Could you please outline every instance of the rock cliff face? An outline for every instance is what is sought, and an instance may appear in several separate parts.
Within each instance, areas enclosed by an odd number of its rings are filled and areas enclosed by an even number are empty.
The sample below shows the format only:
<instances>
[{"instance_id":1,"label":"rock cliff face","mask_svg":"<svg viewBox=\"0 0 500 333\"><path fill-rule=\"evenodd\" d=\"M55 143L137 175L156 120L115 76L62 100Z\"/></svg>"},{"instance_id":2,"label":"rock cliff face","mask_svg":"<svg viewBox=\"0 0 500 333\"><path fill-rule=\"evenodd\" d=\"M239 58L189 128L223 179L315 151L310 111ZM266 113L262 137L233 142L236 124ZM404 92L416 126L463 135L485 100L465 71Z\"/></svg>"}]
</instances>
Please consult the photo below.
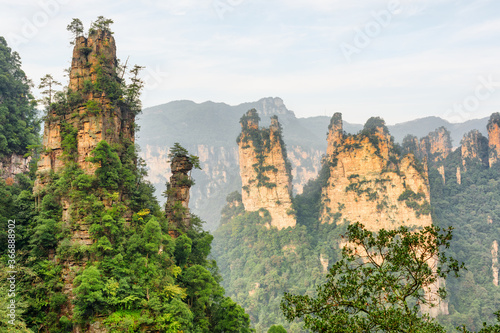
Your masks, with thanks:
<instances>
[{"instance_id":1,"label":"rock cliff face","mask_svg":"<svg viewBox=\"0 0 500 333\"><path fill-rule=\"evenodd\" d=\"M499 277L498 257L498 243L495 239L492 244L491 250L492 260L492 268L493 280L493 284L498 287Z\"/></svg>"},{"instance_id":2,"label":"rock cliff face","mask_svg":"<svg viewBox=\"0 0 500 333\"><path fill-rule=\"evenodd\" d=\"M400 160L394 151L393 143L383 121L373 126L367 128L360 134L347 136L342 134L341 115L336 113L332 119L332 123L336 125L330 127L328 138L328 152L327 159L330 166L330 176L322 195L323 210L321 217L322 223L342 223L346 221L363 223L368 229L376 231L382 228L392 229L401 225L412 226L426 226L432 224L429 207L430 199L428 177L424 167L418 163L412 154L408 154Z\"/></svg>"},{"instance_id":3,"label":"rock cliff face","mask_svg":"<svg viewBox=\"0 0 500 333\"><path fill-rule=\"evenodd\" d=\"M479 131L473 130L465 135L461 142L461 150L462 164L466 169L468 164L473 163L479 163L487 167L489 163L488 158L488 139L483 136Z\"/></svg>"},{"instance_id":4,"label":"rock cliff face","mask_svg":"<svg viewBox=\"0 0 500 333\"><path fill-rule=\"evenodd\" d=\"M118 86L120 80L116 74L116 46L112 34L106 31L97 30L87 38L80 36L75 41L72 62L70 73L69 96L66 109L51 109L44 127L43 144L44 150L41 155L38 164L37 178L34 190L35 194L40 192L44 185L44 177L52 171L56 172L62 169L67 161L71 160L77 163L87 174L93 174L97 166L87 160L91 152L101 140L106 140L110 145L128 140L134 141L134 114L129 110L113 104L102 86L107 82L112 81ZM77 147L74 157L64 157L65 138L76 140Z\"/></svg>"},{"instance_id":5,"label":"rock cliff face","mask_svg":"<svg viewBox=\"0 0 500 333\"><path fill-rule=\"evenodd\" d=\"M452 145L450 133L445 127L441 127L430 133L427 136L421 139L419 148L420 150L420 154L427 157L429 164L437 163L444 160L448 156L451 151Z\"/></svg>"},{"instance_id":6,"label":"rock cliff face","mask_svg":"<svg viewBox=\"0 0 500 333\"><path fill-rule=\"evenodd\" d=\"M320 131L316 131L317 121L310 123L304 118L296 118L292 110L288 110L281 98L264 98L259 101L232 106L221 103L206 102L201 104L185 101L177 101L153 108L144 110L138 122L143 130L137 141L141 148L140 156L148 163L148 178L156 188L156 195L159 200L164 200L161 195L166 181L171 177L168 148L178 141L191 153L200 157L201 170L193 170L193 176L196 180L196 185L191 188L190 208L192 212L206 221L205 228L214 231L220 222L220 212L226 203L226 196L232 192L242 189L239 168L238 148L233 142L240 132L239 118L250 109L255 108L262 119L259 126L269 127L271 115L277 115L283 128L283 132L287 140L287 153L292 166L292 181L294 193L301 193L304 185L310 180L316 178L321 166L321 159L327 149L322 137L324 126Z\"/></svg>"},{"instance_id":7,"label":"rock cliff face","mask_svg":"<svg viewBox=\"0 0 500 333\"><path fill-rule=\"evenodd\" d=\"M12 154L11 156L4 159L5 160L0 160L0 178L4 179L8 185L12 185L15 181L15 174L25 173L29 172L30 163L31 161L31 157L26 158L20 155Z\"/></svg>"},{"instance_id":8,"label":"rock cliff face","mask_svg":"<svg viewBox=\"0 0 500 333\"><path fill-rule=\"evenodd\" d=\"M452 150L452 145L450 133L446 128L442 126L431 132L426 136L420 139L412 135L407 135L403 140L403 153L413 153L418 159L422 161L426 159L428 163L432 166L438 165L449 155Z\"/></svg>"},{"instance_id":9,"label":"rock cliff face","mask_svg":"<svg viewBox=\"0 0 500 333\"><path fill-rule=\"evenodd\" d=\"M168 199L165 206L166 217L172 222L176 229L189 229L191 216L189 210L189 204L190 190L192 183L191 177L187 174L192 170L193 166L187 155L176 155L172 160L171 166L172 174L170 181L167 186ZM177 232L175 230L170 234L174 237L177 237Z\"/></svg>"},{"instance_id":10,"label":"rock cliff face","mask_svg":"<svg viewBox=\"0 0 500 333\"><path fill-rule=\"evenodd\" d=\"M500 113L493 113L490 117L487 127L488 132L489 146L489 163L490 167L497 162L500 157Z\"/></svg>"},{"instance_id":11,"label":"rock cliff face","mask_svg":"<svg viewBox=\"0 0 500 333\"><path fill-rule=\"evenodd\" d=\"M280 229L295 226L296 221L292 205L292 184L291 167L288 161L285 147L281 134L281 127L276 117L272 117L272 122L269 128L259 129L259 116L254 108L246 113L241 119L242 132L238 138L240 173L242 181L242 201L246 211L257 211L263 208L270 213L272 220L271 225Z\"/></svg>"},{"instance_id":12,"label":"rock cliff face","mask_svg":"<svg viewBox=\"0 0 500 333\"><path fill-rule=\"evenodd\" d=\"M361 222L368 230L375 231L382 229L393 229L403 225L409 227L423 227L433 225L430 213L430 192L427 169L417 161L412 152L401 158L394 149L393 141L382 119L378 118L369 119L363 131L356 135L345 135L342 131L341 113L333 116L329 129L327 155L326 160L329 166L330 176L322 192L322 207L321 219L323 223L346 223ZM441 302L435 296L442 281L425 289L427 299L438 306L421 309L433 316L448 313L446 302ZM443 154L439 145L435 144L431 150L432 154ZM430 260L429 265L435 269L437 260Z\"/></svg>"},{"instance_id":13,"label":"rock cliff face","mask_svg":"<svg viewBox=\"0 0 500 333\"><path fill-rule=\"evenodd\" d=\"M120 79L116 72L117 59L115 42L112 34L106 31L96 30L87 37L76 37L73 54L68 91L63 99L52 105L45 123L43 138L43 150L38 163L37 176L34 186L34 193L40 203L51 180L51 174L61 172L66 166L79 166L86 174L93 175L99 165L88 160L94 150L103 139L110 145L121 145L134 143L134 113L121 102ZM79 202L72 202L71 195L62 194L59 198L62 209L62 220L65 227L69 228L71 233L70 246L92 245L93 241L89 234L89 223L75 207ZM86 258L77 261L71 258L63 262L63 273L64 291L68 296L68 301L63 307L62 313L71 319L73 310L73 280L78 270L85 266ZM103 199L103 205L107 208L111 204ZM81 328L77 325L73 332L79 332ZM122 198L122 193L117 194Z\"/></svg>"}]
</instances>

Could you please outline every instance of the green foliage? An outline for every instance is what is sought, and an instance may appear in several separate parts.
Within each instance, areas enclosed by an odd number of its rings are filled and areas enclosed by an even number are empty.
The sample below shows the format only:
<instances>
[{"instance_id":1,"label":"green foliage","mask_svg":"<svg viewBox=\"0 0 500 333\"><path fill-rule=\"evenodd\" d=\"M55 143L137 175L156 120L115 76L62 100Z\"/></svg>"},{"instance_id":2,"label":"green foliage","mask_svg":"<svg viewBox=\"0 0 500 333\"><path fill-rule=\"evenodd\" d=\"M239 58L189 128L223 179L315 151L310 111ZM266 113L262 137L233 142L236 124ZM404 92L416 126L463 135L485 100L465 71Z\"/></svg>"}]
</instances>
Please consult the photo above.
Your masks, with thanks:
<instances>
[{"instance_id":1,"label":"green foliage","mask_svg":"<svg viewBox=\"0 0 500 333\"><path fill-rule=\"evenodd\" d=\"M22 156L28 152L27 147L30 145L37 145L39 140L38 135L40 129L40 124L37 116L36 103L30 91L30 81L21 68L21 61L18 53L13 51L9 48L5 39L0 36L0 88L0 129L0 158L7 157L14 153Z\"/></svg>"},{"instance_id":2,"label":"green foliage","mask_svg":"<svg viewBox=\"0 0 500 333\"><path fill-rule=\"evenodd\" d=\"M437 227L428 227L414 233L403 227L393 231L380 230L377 235L367 230L360 223L349 225L346 240L351 246L344 247L341 259L330 268L326 283L318 287L316 298L285 293L281 306L286 318L291 321L297 318L304 318L305 327L315 332L342 332L347 330L357 332L445 332L442 327L426 315L419 315L419 304L429 304L422 289L435 283L439 277L444 277L451 273L457 275L462 266L454 259L448 256L441 250L449 247L451 236L451 228L443 230ZM433 258L439 258L439 269L433 270L429 262ZM444 296L444 290L440 289L438 295L433 295L433 298Z\"/></svg>"},{"instance_id":3,"label":"green foliage","mask_svg":"<svg viewBox=\"0 0 500 333\"><path fill-rule=\"evenodd\" d=\"M446 284L449 296L449 316L439 316L439 321L448 331L452 331L456 327L466 325L469 330L479 331L485 322L489 325L493 325L496 320L495 312L499 309L500 290L493 283L492 258L491 251L493 242L500 240L500 234L497 224L500 219L500 184L499 169L494 167L488 168L478 164L468 166L467 171L462 173L462 183L458 185L456 177L456 167L461 165L460 149L450 154L445 162L446 184L443 183L441 175L435 168L430 168L429 177L431 186L432 212L433 219L442 227L454 226L455 232L448 253L466 264L468 270L461 279L448 278Z\"/></svg>"},{"instance_id":4,"label":"green foliage","mask_svg":"<svg viewBox=\"0 0 500 333\"><path fill-rule=\"evenodd\" d=\"M279 308L279 303L284 292L305 293L313 293L317 284L324 282L324 272L319 260L320 256L333 261L337 258L338 252L337 244L330 240L338 238L342 228L337 228L336 224L328 225L313 224L318 229L314 233L308 232L306 226L300 224L296 227L281 230L269 229L264 225L269 222L269 217L261 217L259 212L242 212L235 211L235 215L227 222L221 225L216 232L213 247L213 255L217 260L223 280L223 286L227 291L227 295L245 308L258 331L265 332L273 325L280 324L287 328L288 332L303 332L299 323L287 324Z\"/></svg>"},{"instance_id":5,"label":"green foliage","mask_svg":"<svg viewBox=\"0 0 500 333\"><path fill-rule=\"evenodd\" d=\"M53 101L52 97L55 95L56 91L54 90L55 86L59 86L62 84L59 82L54 80L52 76L53 75L47 74L42 78L41 77L41 81L38 87L40 89L47 89L40 92L44 95L46 96L41 101L44 105L49 106L51 105Z\"/></svg>"},{"instance_id":6,"label":"green foliage","mask_svg":"<svg viewBox=\"0 0 500 333\"><path fill-rule=\"evenodd\" d=\"M101 141L91 153L92 157L88 160L93 163L97 163L100 165L96 171L96 175L99 179L101 185L105 188L110 190L114 190L118 189L118 183L121 177L120 172L122 168L122 164L119 157L117 153L113 151L110 145L105 141Z\"/></svg>"},{"instance_id":7,"label":"green foliage","mask_svg":"<svg viewBox=\"0 0 500 333\"><path fill-rule=\"evenodd\" d=\"M101 111L102 107L97 101L93 100L88 100L86 104L86 106L87 110L90 115L95 115L99 113Z\"/></svg>"},{"instance_id":8,"label":"green foliage","mask_svg":"<svg viewBox=\"0 0 500 333\"><path fill-rule=\"evenodd\" d=\"M378 117L370 117L365 124L362 132L368 135L376 133L378 129L382 129L382 133L384 134L388 134L389 132L384 120L382 118Z\"/></svg>"},{"instance_id":9,"label":"green foliage","mask_svg":"<svg viewBox=\"0 0 500 333\"><path fill-rule=\"evenodd\" d=\"M245 149L253 148L255 152L257 162L252 165L256 173L256 178L250 181L256 181L256 187L266 187L271 189L277 186L271 180L270 175L277 173L278 169L273 165L265 163L266 159L269 155L271 150L271 128L258 129L258 122L260 119L256 110L252 109L241 117L240 122L242 125L242 132L236 142L251 143L242 147ZM277 129L273 127L274 134L273 137L281 149L283 159L285 162L285 169L290 181L292 181L291 164L288 159L287 154L286 145L283 140L282 135L282 128L278 121L277 115L270 118L275 120L278 125ZM249 126L249 122L253 122L256 126Z\"/></svg>"},{"instance_id":10,"label":"green foliage","mask_svg":"<svg viewBox=\"0 0 500 333\"><path fill-rule=\"evenodd\" d=\"M283 326L279 325L272 325L267 332L268 333L287 333L287 332Z\"/></svg>"},{"instance_id":11,"label":"green foliage","mask_svg":"<svg viewBox=\"0 0 500 333\"><path fill-rule=\"evenodd\" d=\"M323 208L321 202L322 190L327 185L330 174L330 167L328 163L323 163L321 170L317 179L311 180L304 186L302 194L295 196L293 200L293 205L297 213L297 223L305 226L310 230L317 230L319 226L320 213Z\"/></svg>"},{"instance_id":12,"label":"green foliage","mask_svg":"<svg viewBox=\"0 0 500 333\"><path fill-rule=\"evenodd\" d=\"M49 98L48 123L56 121L60 126L63 167L57 171L38 175L41 185L33 198L33 174L16 176L17 183L8 185L0 179L0 240L2 247L0 265L0 290L6 291L7 238L7 220L16 218L17 289L22 291L16 295L18 320L14 329L20 332L69 332L79 326L80 331L88 331L90 322L101 322L109 332L141 331L170 332L251 332L249 318L242 308L224 295L215 261L208 259L213 236L202 230L200 220L193 214L190 225L181 231L177 240L170 235L171 226L153 195L154 188L145 180L146 173L144 163L138 156L133 141L122 137L111 145L104 141L98 143L87 160L95 164L95 174L90 174L77 163L78 131L77 107L85 106L89 115L119 107L126 118L140 111L139 91L142 87L135 70L131 86L127 87L111 68L102 54L95 54L100 64L91 70L98 76L95 82L84 81L84 92L105 93L110 102L103 106L90 100L80 91L53 92L54 81L50 76L46 77ZM4 38L0 40L0 64L8 73L0 73L0 85L7 87L13 82L13 88L0 91L0 149L0 154L16 152L16 144L24 153L28 142L32 147L38 143L34 135L39 129L34 121L34 105L29 94L28 81L20 69L18 56L7 48ZM108 31L112 21L99 16L90 32ZM68 29L77 35L81 33L81 22L75 18ZM6 302L2 299L0 312L3 326ZM199 168L199 159L191 155L190 162ZM15 126L20 125L23 138L18 138ZM62 316L73 307L73 318ZM74 288L72 298L67 288L72 281ZM83 48L82 55L89 56L89 49ZM173 207L180 212L185 213L185 207ZM20 114L23 122L16 122ZM10 66L3 66L2 59Z\"/></svg>"},{"instance_id":13,"label":"green foliage","mask_svg":"<svg viewBox=\"0 0 500 333\"><path fill-rule=\"evenodd\" d=\"M87 266L82 274L76 277L74 281L76 287L74 291L76 297L74 304L75 305L74 312L80 322L103 310L105 305L105 299L103 294L104 284L101 277L102 273L96 266Z\"/></svg>"},{"instance_id":14,"label":"green foliage","mask_svg":"<svg viewBox=\"0 0 500 333\"><path fill-rule=\"evenodd\" d=\"M108 19L102 16L98 16L97 20L91 23L91 26L89 30L89 34L92 34L99 30L110 33L114 33L110 30L110 25L114 23L113 19ZM73 19L73 22L75 22L75 19Z\"/></svg>"},{"instance_id":15,"label":"green foliage","mask_svg":"<svg viewBox=\"0 0 500 333\"><path fill-rule=\"evenodd\" d=\"M83 24L80 19L76 18L73 18L72 22L67 26L67 30L71 32L76 40L77 36L78 37L83 35L84 29Z\"/></svg>"},{"instance_id":16,"label":"green foliage","mask_svg":"<svg viewBox=\"0 0 500 333\"><path fill-rule=\"evenodd\" d=\"M184 156L188 157L189 163L192 164L193 168L201 170L200 161L199 162L199 157L191 154L183 147L177 142L176 142L172 148L171 146L168 156L171 160L176 157L184 157Z\"/></svg>"},{"instance_id":17,"label":"green foliage","mask_svg":"<svg viewBox=\"0 0 500 333\"><path fill-rule=\"evenodd\" d=\"M13 187L18 195L4 204L6 217L13 213L19 215L19 228L24 237L19 239L19 252L24 253L22 270L28 272L18 286L24 291L18 304L24 304L26 326L36 330L45 329L56 332L70 330L78 323L84 330L91 321L99 320L112 332L155 330L163 332L223 332L227 330L250 332L248 316L241 307L223 296L224 291L220 285L215 262L207 259L213 237L202 229L200 220L193 216L191 227L174 240L168 233L169 225L152 194L152 190L143 179L145 172L133 162L137 159L134 146L127 142L113 147L103 140L93 151L91 160L98 165L94 175L85 174L75 163L68 163L60 173L46 175L46 184L38 210L34 209L30 192ZM74 319L70 320L61 316L61 310L67 306L68 298L64 291L62 270L70 260L80 269L74 281ZM84 223L90 226L88 232L94 243L88 247L72 240L73 231L82 227ZM69 221L63 222L60 200L64 197L70 200ZM132 213L131 221L126 223L124 219ZM14 204L26 212L17 211Z\"/></svg>"}]
</instances>

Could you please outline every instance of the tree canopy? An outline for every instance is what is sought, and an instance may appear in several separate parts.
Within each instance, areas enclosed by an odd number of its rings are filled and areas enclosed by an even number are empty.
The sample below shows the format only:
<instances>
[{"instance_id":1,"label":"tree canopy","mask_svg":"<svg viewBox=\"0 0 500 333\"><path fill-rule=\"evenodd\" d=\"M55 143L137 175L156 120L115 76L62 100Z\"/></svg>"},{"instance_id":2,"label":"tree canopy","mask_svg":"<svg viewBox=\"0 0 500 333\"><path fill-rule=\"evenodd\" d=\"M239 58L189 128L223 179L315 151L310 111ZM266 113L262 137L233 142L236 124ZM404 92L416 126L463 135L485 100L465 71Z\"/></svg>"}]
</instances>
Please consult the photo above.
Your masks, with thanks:
<instances>
[{"instance_id":1,"label":"tree canopy","mask_svg":"<svg viewBox=\"0 0 500 333\"><path fill-rule=\"evenodd\" d=\"M5 39L0 36L0 158L14 153L22 156L28 152L28 146L37 144L40 126L36 108L36 102L30 91L31 83L21 68L21 61L18 53L13 51L9 48Z\"/></svg>"},{"instance_id":2,"label":"tree canopy","mask_svg":"<svg viewBox=\"0 0 500 333\"><path fill-rule=\"evenodd\" d=\"M444 289L438 290L437 294L429 296L429 288L441 278L445 277L451 272L457 274L462 267L455 259L446 256L442 250L448 247L452 237L451 228L444 230L434 226L425 228L417 232L413 232L404 227L392 231L381 230L376 234L366 230L360 223L349 225L345 240L347 244L342 251L342 258L333 265L329 271L326 283L318 287L316 298L285 293L281 306L286 318L291 321L297 318L304 318L305 328L315 332L444 332L443 328L427 315L420 314L420 306L431 303L445 296ZM436 269L432 264L439 258L439 265Z\"/></svg>"}]
</instances>

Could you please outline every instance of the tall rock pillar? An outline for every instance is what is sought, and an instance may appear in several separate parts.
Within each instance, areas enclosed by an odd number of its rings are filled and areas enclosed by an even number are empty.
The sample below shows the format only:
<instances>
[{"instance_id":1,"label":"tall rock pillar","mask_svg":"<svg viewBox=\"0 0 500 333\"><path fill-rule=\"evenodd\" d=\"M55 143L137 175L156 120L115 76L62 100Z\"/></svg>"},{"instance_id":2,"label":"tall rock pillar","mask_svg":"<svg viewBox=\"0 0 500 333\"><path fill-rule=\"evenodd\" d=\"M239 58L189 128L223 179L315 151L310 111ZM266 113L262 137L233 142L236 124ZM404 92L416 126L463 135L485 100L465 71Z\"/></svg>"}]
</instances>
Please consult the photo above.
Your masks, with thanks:
<instances>
[{"instance_id":1,"label":"tall rock pillar","mask_svg":"<svg viewBox=\"0 0 500 333\"><path fill-rule=\"evenodd\" d=\"M295 212L292 207L292 185L291 166L287 159L285 145L282 138L280 125L276 116L272 117L271 127L259 129L259 117L256 110L252 109L245 114L241 119L242 132L238 138L240 170L242 182L242 201L247 211L257 211L261 209L267 210L271 216L271 225L279 229L296 226Z\"/></svg>"},{"instance_id":2,"label":"tall rock pillar","mask_svg":"<svg viewBox=\"0 0 500 333\"><path fill-rule=\"evenodd\" d=\"M498 113L493 113L490 117L487 127L488 132L489 150L489 163L490 167L499 160L500 156L500 113L496 112Z\"/></svg>"},{"instance_id":3,"label":"tall rock pillar","mask_svg":"<svg viewBox=\"0 0 500 333\"><path fill-rule=\"evenodd\" d=\"M192 170L193 166L187 155L175 155L172 160L171 165L172 176L167 186L167 193L168 197L165 206L166 217L172 222L175 229L170 232L171 236L176 237L178 236L178 230L186 230L190 225L191 216L189 210L190 189L193 183L188 173Z\"/></svg>"}]
</instances>

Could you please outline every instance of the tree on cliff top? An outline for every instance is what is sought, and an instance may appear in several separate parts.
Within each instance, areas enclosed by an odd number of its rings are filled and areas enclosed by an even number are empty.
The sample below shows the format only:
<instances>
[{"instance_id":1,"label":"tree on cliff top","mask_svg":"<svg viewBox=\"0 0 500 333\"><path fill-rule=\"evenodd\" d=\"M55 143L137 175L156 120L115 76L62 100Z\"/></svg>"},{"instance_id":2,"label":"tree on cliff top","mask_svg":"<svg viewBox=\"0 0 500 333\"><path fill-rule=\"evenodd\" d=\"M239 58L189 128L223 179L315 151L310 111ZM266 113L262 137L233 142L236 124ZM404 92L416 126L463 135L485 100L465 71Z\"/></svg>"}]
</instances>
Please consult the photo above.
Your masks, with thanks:
<instances>
[{"instance_id":1,"label":"tree on cliff top","mask_svg":"<svg viewBox=\"0 0 500 333\"><path fill-rule=\"evenodd\" d=\"M75 39L78 37L83 35L84 29L83 24L81 20L77 18L73 18L72 22L67 26L67 30L73 33Z\"/></svg>"},{"instance_id":2,"label":"tree on cliff top","mask_svg":"<svg viewBox=\"0 0 500 333\"><path fill-rule=\"evenodd\" d=\"M382 118L378 117L370 117L364 125L363 132L368 134L372 134L376 132L378 128L382 128L384 134L388 134L389 132L385 122Z\"/></svg>"},{"instance_id":3,"label":"tree on cliff top","mask_svg":"<svg viewBox=\"0 0 500 333\"><path fill-rule=\"evenodd\" d=\"M101 30L113 34L113 33L110 29L110 25L114 23L113 19L108 19L102 16L99 16L96 21L91 23L91 26L89 30L89 34L90 34L98 30Z\"/></svg>"},{"instance_id":4,"label":"tree on cliff top","mask_svg":"<svg viewBox=\"0 0 500 333\"><path fill-rule=\"evenodd\" d=\"M318 294L316 298L285 293L281 306L286 318L291 321L297 318L304 318L305 328L317 332L444 332L443 328L427 315L419 315L419 305L430 303L422 289L433 285L439 278L443 278L453 271L456 275L463 266L440 250L448 248L452 237L451 228L443 230L435 226L427 227L417 232L411 232L405 227L389 231L381 229L377 235L367 230L361 224L357 223L349 226L346 238L349 245L344 247L341 260L334 264L327 276L327 282L318 288ZM439 266L436 270L429 266L429 260L439 259ZM440 289L437 295L430 296L441 298L445 296L444 289Z\"/></svg>"}]
</instances>

